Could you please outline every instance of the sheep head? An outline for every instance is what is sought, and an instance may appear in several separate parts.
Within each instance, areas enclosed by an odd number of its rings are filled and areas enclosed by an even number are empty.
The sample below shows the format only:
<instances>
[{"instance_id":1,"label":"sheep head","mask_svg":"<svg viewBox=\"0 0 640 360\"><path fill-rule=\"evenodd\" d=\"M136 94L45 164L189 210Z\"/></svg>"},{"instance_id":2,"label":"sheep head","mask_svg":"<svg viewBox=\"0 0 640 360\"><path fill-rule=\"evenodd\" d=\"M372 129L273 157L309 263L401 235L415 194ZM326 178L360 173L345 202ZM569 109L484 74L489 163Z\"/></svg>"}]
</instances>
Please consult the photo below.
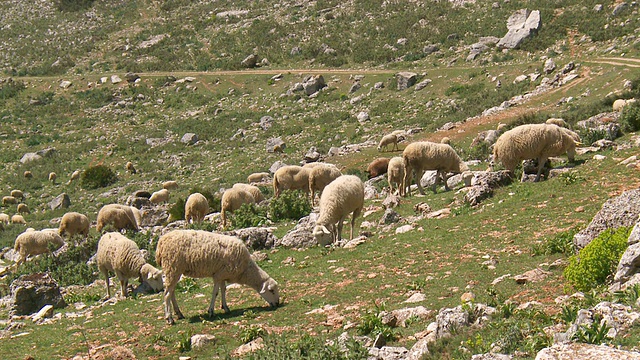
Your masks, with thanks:
<instances>
[{"instance_id":1,"label":"sheep head","mask_svg":"<svg viewBox=\"0 0 640 360\"><path fill-rule=\"evenodd\" d=\"M154 291L158 292L163 289L163 284L162 271L158 269L147 263L142 266L140 271L141 279L146 282L151 286Z\"/></svg>"},{"instance_id":2,"label":"sheep head","mask_svg":"<svg viewBox=\"0 0 640 360\"><path fill-rule=\"evenodd\" d=\"M334 237L332 233L328 230L326 226L322 225L316 225L316 226L313 231L312 234L319 245L325 247L323 246L330 245L333 241Z\"/></svg>"},{"instance_id":3,"label":"sheep head","mask_svg":"<svg viewBox=\"0 0 640 360\"><path fill-rule=\"evenodd\" d=\"M275 307L279 305L279 290L277 282L271 278L268 278L263 284L261 289L259 293L264 300L268 302L271 307Z\"/></svg>"}]
</instances>

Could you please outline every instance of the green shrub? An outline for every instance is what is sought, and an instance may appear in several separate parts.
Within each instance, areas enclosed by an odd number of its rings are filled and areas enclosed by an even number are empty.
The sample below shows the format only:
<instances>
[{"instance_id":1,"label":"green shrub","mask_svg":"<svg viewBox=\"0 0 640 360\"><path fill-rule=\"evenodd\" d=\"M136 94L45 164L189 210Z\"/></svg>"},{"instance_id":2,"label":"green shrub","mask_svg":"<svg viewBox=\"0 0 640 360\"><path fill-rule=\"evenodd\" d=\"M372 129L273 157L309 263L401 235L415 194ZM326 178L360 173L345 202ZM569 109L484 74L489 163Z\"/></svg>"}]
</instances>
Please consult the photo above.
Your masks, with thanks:
<instances>
[{"instance_id":1,"label":"green shrub","mask_svg":"<svg viewBox=\"0 0 640 360\"><path fill-rule=\"evenodd\" d=\"M230 218L233 228L239 229L241 228L254 227L261 226L265 224L267 220L267 208L254 204L243 204L240 208L234 212Z\"/></svg>"},{"instance_id":2,"label":"green shrub","mask_svg":"<svg viewBox=\"0 0 640 360\"><path fill-rule=\"evenodd\" d=\"M17 96L20 92L26 88L26 85L22 82L14 81L13 79L9 79L1 84L0 85L0 100L5 100Z\"/></svg>"},{"instance_id":3,"label":"green shrub","mask_svg":"<svg viewBox=\"0 0 640 360\"><path fill-rule=\"evenodd\" d=\"M381 317L379 316L380 312L384 311L384 305L380 306L376 306L376 310L372 312L373 311L368 311L362 318L361 322L357 327L358 333L362 335L367 335L371 334L373 336L382 335L387 341L391 341L396 339L396 335L393 330L390 326L383 323Z\"/></svg>"},{"instance_id":4,"label":"green shrub","mask_svg":"<svg viewBox=\"0 0 640 360\"><path fill-rule=\"evenodd\" d=\"M542 255L562 254L566 256L569 256L573 254L573 238L577 230L573 229L571 230L562 232L554 235L553 237L545 239L542 244L533 247L533 256Z\"/></svg>"},{"instance_id":5,"label":"green shrub","mask_svg":"<svg viewBox=\"0 0 640 360\"><path fill-rule=\"evenodd\" d=\"M640 104L636 103L632 104L629 104L624 107L620 116L619 120L618 120L621 126L621 130L624 132L634 132L640 129Z\"/></svg>"},{"instance_id":6,"label":"green shrub","mask_svg":"<svg viewBox=\"0 0 640 360\"><path fill-rule=\"evenodd\" d=\"M169 209L169 221L185 220L185 206L186 200L182 198L178 198L174 204Z\"/></svg>"},{"instance_id":7,"label":"green shrub","mask_svg":"<svg viewBox=\"0 0 640 360\"><path fill-rule=\"evenodd\" d=\"M293 190L284 190L278 198L272 199L269 205L269 209L270 219L275 222L288 219L297 220L305 216L309 215L312 209L308 195L304 192L299 190L291 191Z\"/></svg>"},{"instance_id":8,"label":"green shrub","mask_svg":"<svg viewBox=\"0 0 640 360\"><path fill-rule=\"evenodd\" d=\"M242 343L248 343L260 337L263 337L266 333L266 331L261 327L252 325L252 326L241 329L238 335L238 337Z\"/></svg>"},{"instance_id":9,"label":"green shrub","mask_svg":"<svg viewBox=\"0 0 640 360\"><path fill-rule=\"evenodd\" d=\"M582 141L586 145L590 145L599 140L605 139L610 140L615 140L608 137L608 132L604 130L594 129L586 129L578 132Z\"/></svg>"},{"instance_id":10,"label":"green shrub","mask_svg":"<svg viewBox=\"0 0 640 360\"><path fill-rule=\"evenodd\" d=\"M568 266L564 272L564 276L574 287L580 291L588 291L605 282L607 278L613 273L623 253L627 247L627 240L631 229L627 227L621 227L617 229L609 229L604 231L577 254L570 257Z\"/></svg>"},{"instance_id":11,"label":"green shrub","mask_svg":"<svg viewBox=\"0 0 640 360\"><path fill-rule=\"evenodd\" d=\"M221 212L221 197L209 189L202 188L198 187L195 187L190 190L189 194L198 193L202 194L207 200L209 206L210 212ZM184 202L183 204L183 211L184 213ZM183 214L182 219L184 218L184 214Z\"/></svg>"},{"instance_id":12,"label":"green shrub","mask_svg":"<svg viewBox=\"0 0 640 360\"><path fill-rule=\"evenodd\" d=\"M95 189L108 186L113 184L117 181L117 177L115 173L108 167L104 165L96 165L88 168L82 173L81 180L81 186L86 189Z\"/></svg>"}]
</instances>

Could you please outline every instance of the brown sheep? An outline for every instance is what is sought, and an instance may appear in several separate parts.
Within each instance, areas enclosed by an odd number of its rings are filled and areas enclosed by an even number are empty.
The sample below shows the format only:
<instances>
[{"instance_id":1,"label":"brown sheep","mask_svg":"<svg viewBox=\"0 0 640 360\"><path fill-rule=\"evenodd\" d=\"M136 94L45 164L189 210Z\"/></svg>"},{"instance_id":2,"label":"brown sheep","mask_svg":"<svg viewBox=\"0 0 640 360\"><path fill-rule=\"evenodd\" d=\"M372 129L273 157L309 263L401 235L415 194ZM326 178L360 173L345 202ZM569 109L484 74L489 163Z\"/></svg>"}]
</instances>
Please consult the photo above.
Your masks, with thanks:
<instances>
[{"instance_id":1,"label":"brown sheep","mask_svg":"<svg viewBox=\"0 0 640 360\"><path fill-rule=\"evenodd\" d=\"M368 177L369 179L385 174L387 171L390 158L378 158L374 160L368 165L366 172L368 173Z\"/></svg>"}]
</instances>

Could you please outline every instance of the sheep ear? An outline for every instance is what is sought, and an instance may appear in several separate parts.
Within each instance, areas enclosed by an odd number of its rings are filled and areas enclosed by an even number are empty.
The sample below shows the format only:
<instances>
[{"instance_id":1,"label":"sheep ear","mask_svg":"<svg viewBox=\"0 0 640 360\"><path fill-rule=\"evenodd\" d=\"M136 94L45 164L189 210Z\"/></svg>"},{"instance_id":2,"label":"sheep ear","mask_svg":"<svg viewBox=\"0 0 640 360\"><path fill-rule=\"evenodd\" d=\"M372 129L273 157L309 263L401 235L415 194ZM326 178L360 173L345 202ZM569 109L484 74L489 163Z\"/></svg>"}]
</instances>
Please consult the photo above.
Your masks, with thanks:
<instances>
[{"instance_id":1,"label":"sheep ear","mask_svg":"<svg viewBox=\"0 0 640 360\"><path fill-rule=\"evenodd\" d=\"M322 226L321 229L324 234L330 234L330 231L324 226Z\"/></svg>"}]
</instances>

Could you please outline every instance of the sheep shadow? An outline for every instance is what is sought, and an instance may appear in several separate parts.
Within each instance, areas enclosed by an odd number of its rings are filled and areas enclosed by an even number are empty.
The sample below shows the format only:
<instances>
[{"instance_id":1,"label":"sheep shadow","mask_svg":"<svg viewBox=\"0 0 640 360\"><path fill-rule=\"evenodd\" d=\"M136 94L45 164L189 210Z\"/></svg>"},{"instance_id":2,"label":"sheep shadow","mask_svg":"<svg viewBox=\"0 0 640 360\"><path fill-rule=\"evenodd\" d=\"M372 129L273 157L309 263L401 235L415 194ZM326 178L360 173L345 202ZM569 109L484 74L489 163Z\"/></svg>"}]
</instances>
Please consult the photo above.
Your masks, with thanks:
<instances>
[{"instance_id":1,"label":"sheep shadow","mask_svg":"<svg viewBox=\"0 0 640 360\"><path fill-rule=\"evenodd\" d=\"M221 309L217 309L213 316L211 317L205 312L197 315L191 316L187 319L189 323L200 323L204 320L205 321L209 321L224 320L238 317L242 316L246 313L251 313L255 315L263 312L267 312L274 311L278 309L286 306L286 304L281 304L277 307L261 306L257 306L245 308L237 309L232 309L230 312L226 313Z\"/></svg>"}]
</instances>

